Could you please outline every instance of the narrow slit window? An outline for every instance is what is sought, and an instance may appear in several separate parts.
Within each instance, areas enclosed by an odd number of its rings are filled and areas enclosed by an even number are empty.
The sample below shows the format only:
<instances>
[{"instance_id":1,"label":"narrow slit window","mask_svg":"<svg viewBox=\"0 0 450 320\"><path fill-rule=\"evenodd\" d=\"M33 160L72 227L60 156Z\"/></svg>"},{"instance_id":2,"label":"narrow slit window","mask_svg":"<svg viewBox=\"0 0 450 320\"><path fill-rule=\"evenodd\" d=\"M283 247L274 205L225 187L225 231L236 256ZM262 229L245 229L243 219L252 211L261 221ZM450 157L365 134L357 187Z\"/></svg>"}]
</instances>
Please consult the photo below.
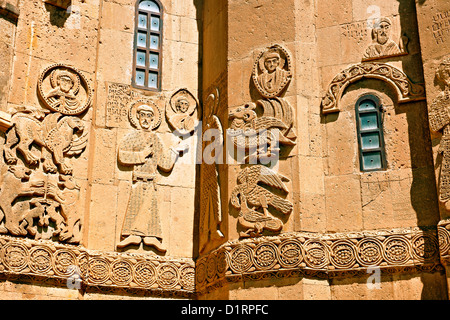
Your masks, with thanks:
<instances>
[{"instance_id":1,"label":"narrow slit window","mask_svg":"<svg viewBox=\"0 0 450 320\"><path fill-rule=\"evenodd\" d=\"M156 0L138 0L136 7L135 41L134 52L133 75L132 85L137 88L158 91L161 89L162 44L162 6L160 2Z\"/></svg>"},{"instance_id":2,"label":"narrow slit window","mask_svg":"<svg viewBox=\"0 0 450 320\"><path fill-rule=\"evenodd\" d=\"M356 115L360 164L360 168L362 172L385 170L387 166L383 133L382 118L382 107L378 98L373 95L365 95L358 100L356 106Z\"/></svg>"}]
</instances>

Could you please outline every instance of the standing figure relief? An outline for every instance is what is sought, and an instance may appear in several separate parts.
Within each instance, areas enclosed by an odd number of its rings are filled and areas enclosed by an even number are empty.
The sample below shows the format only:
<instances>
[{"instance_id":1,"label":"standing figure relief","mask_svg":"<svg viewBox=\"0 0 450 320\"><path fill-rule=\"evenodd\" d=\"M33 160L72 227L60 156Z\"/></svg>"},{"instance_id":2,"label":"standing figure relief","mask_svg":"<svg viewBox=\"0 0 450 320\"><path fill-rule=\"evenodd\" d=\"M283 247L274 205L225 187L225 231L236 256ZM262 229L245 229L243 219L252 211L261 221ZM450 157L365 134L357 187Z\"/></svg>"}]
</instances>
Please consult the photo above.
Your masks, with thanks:
<instances>
[{"instance_id":1,"label":"standing figure relief","mask_svg":"<svg viewBox=\"0 0 450 320\"><path fill-rule=\"evenodd\" d=\"M121 234L122 240L117 244L117 248L124 248L130 245L139 245L142 241L146 246L151 246L161 253L165 253L167 249L163 242L161 226L161 213L158 207L158 180L160 176L157 169L167 172L171 172L180 154L187 151L186 146L179 146L175 149L166 147L155 131L160 125L162 116L160 110L156 104L150 101L144 101L140 100L130 106L129 119L136 129L125 136L119 146L118 155L118 160L121 165L133 167L132 187Z\"/></svg>"}]
</instances>

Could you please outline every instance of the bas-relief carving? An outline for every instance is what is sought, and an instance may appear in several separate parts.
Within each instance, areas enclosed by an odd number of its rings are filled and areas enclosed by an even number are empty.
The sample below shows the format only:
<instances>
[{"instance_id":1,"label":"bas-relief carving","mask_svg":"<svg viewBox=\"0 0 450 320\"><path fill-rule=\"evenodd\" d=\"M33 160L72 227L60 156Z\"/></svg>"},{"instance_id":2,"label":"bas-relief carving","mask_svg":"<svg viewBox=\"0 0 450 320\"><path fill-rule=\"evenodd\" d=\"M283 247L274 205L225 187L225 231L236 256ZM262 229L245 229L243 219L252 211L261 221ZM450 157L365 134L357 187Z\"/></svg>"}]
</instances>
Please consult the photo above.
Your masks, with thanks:
<instances>
[{"instance_id":1,"label":"bas-relief carving","mask_svg":"<svg viewBox=\"0 0 450 320\"><path fill-rule=\"evenodd\" d=\"M425 90L423 85L414 83L399 69L388 64L382 63L377 63L367 62L356 65L354 65L342 71L337 75L334 78L328 87L325 95L322 99L321 107L323 115L324 114L339 112L339 102L345 90L350 84L366 78L377 79L384 81L391 85L397 92L398 98L398 103L405 103L410 101L425 100Z\"/></svg>"},{"instance_id":2,"label":"bas-relief carving","mask_svg":"<svg viewBox=\"0 0 450 320\"><path fill-rule=\"evenodd\" d=\"M59 64L46 68L40 78L38 86L41 93L40 97L44 105L48 110L31 107L20 107L13 111L10 123L10 127L6 133L6 140L2 147L0 175L0 233L18 236L29 236L38 239L52 239L72 243L79 243L81 239L82 215L79 209L80 187L73 175L73 169L68 159L82 154L87 146L88 132L82 120L75 116L85 112L90 106L90 90L82 74L72 67ZM46 87L45 82L53 82L52 89ZM77 94L84 90L78 101ZM57 87L61 90L54 94Z\"/></svg>"},{"instance_id":3,"label":"bas-relief carving","mask_svg":"<svg viewBox=\"0 0 450 320\"><path fill-rule=\"evenodd\" d=\"M440 202L444 203L447 210L450 210L449 199L450 201L450 126L449 128L450 118L449 112L450 108L450 58L446 57L440 64L436 72L437 79L444 85L444 89L433 101L429 109L429 118L430 128L432 131L441 133L442 135L438 153L442 155L442 161L439 180L439 198Z\"/></svg>"},{"instance_id":4,"label":"bas-relief carving","mask_svg":"<svg viewBox=\"0 0 450 320\"><path fill-rule=\"evenodd\" d=\"M239 233L241 238L262 236L264 231L278 232L282 231L283 223L280 219L273 217L269 211L269 207L286 215L292 211L293 207L292 203L270 191L257 183L263 184L267 187L277 189L285 194L290 193L284 183L289 179L260 164L274 159L278 160L281 146L291 147L296 145L296 135L294 131L294 110L282 96L292 77L292 64L289 52L278 44L264 49L258 56L255 62L252 75L253 83L263 99L233 108L229 112L230 125L227 134L236 148L249 153L244 160L255 165L244 169L238 174L238 184L233 190L231 196L231 204L239 210L238 225L245 230Z\"/></svg>"},{"instance_id":5,"label":"bas-relief carving","mask_svg":"<svg viewBox=\"0 0 450 320\"><path fill-rule=\"evenodd\" d=\"M278 97L287 86L292 78L292 70L290 54L282 47L278 45L275 45L263 51L260 54L256 60L254 65L252 77L255 85L260 94L265 98L271 98Z\"/></svg>"},{"instance_id":6,"label":"bas-relief carving","mask_svg":"<svg viewBox=\"0 0 450 320\"><path fill-rule=\"evenodd\" d=\"M405 35L401 39L399 45L394 41L391 36L391 31L392 23L390 19L386 17L381 18L377 19L372 23L374 24L371 32L372 42L366 49L363 56L363 61L366 61L391 57L407 54L406 49L406 45L408 41Z\"/></svg>"},{"instance_id":7,"label":"bas-relief carving","mask_svg":"<svg viewBox=\"0 0 450 320\"><path fill-rule=\"evenodd\" d=\"M198 124L201 115L198 103L193 95L186 89L181 89L172 95L172 96L166 109L166 116L169 123L179 134L184 135L192 133Z\"/></svg>"},{"instance_id":8,"label":"bas-relief carving","mask_svg":"<svg viewBox=\"0 0 450 320\"><path fill-rule=\"evenodd\" d=\"M121 234L123 240L117 244L117 248L124 248L131 245L139 245L142 241L146 246L151 246L161 253L168 251L162 241L161 222L161 214L158 207L158 187L159 169L170 174L179 155L187 150L185 145L179 146L175 149L166 147L155 131L161 123L163 113L152 100L139 100L131 104L129 111L129 119L135 129L124 137L119 146L118 155L118 160L121 165L133 167L132 187Z\"/></svg>"},{"instance_id":9,"label":"bas-relief carving","mask_svg":"<svg viewBox=\"0 0 450 320\"><path fill-rule=\"evenodd\" d=\"M284 183L291 180L262 165L255 165L246 168L241 171L237 177L238 185L232 190L231 197L231 204L236 208L240 210L239 215L238 222L244 230L240 233L240 237L254 237L261 236L264 230L276 232L281 231L283 224L281 220L272 216L269 211L269 207L286 215L292 212L293 206L291 202L278 195L275 191L271 191L267 188L274 188L286 194L290 192Z\"/></svg>"},{"instance_id":10,"label":"bas-relief carving","mask_svg":"<svg viewBox=\"0 0 450 320\"><path fill-rule=\"evenodd\" d=\"M223 136L223 128L220 120L217 115L219 104L220 94L217 88L215 92L210 94L207 99L205 105L206 112L203 123L203 142L202 151L208 154L212 158L204 161L201 166L201 195L199 229L200 253L204 252L207 246L216 241L221 240L225 237L222 231L223 213L222 214L221 191L219 176L218 164L223 156L223 152L216 152L222 149L224 141ZM208 134L215 134L215 136L208 136Z\"/></svg>"},{"instance_id":11,"label":"bas-relief carving","mask_svg":"<svg viewBox=\"0 0 450 320\"><path fill-rule=\"evenodd\" d=\"M92 91L87 81L80 71L73 67L62 64L56 64L50 66L43 71L38 82L38 92L40 97L46 108L64 115L79 115L89 108L92 100Z\"/></svg>"}]
</instances>

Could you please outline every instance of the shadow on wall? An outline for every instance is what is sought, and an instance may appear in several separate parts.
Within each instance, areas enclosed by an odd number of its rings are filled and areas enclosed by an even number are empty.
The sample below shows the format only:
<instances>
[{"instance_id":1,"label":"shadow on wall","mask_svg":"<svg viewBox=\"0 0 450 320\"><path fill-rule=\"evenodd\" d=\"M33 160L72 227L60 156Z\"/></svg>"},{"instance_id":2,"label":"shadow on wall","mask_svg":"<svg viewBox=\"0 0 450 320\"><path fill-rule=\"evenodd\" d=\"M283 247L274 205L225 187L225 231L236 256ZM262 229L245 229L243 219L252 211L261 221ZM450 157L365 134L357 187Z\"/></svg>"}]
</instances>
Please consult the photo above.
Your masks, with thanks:
<instances>
[{"instance_id":1,"label":"shadow on wall","mask_svg":"<svg viewBox=\"0 0 450 320\"><path fill-rule=\"evenodd\" d=\"M50 15L50 23L54 26L56 26L60 28L64 27L65 24L70 15L71 14L70 9L65 9L59 8L49 4L45 3L45 8Z\"/></svg>"}]
</instances>

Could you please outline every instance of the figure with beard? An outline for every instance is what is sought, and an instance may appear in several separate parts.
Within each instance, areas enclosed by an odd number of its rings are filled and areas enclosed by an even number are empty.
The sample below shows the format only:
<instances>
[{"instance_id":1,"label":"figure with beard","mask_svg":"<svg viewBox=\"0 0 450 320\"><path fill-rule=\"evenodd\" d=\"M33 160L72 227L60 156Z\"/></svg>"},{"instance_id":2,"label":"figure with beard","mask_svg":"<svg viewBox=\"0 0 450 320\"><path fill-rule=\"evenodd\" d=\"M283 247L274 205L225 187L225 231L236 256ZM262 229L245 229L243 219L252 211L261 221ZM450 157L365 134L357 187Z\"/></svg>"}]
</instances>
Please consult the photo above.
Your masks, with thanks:
<instances>
[{"instance_id":1,"label":"figure with beard","mask_svg":"<svg viewBox=\"0 0 450 320\"><path fill-rule=\"evenodd\" d=\"M142 241L145 245L155 247L158 251L165 253L166 249L162 242L162 235L160 221L160 215L157 202L157 181L159 176L158 169L167 172L171 171L180 153L186 151L184 146L180 149L166 149L161 140L153 130L156 122L158 122L155 110L150 105L140 105L136 111L136 117L138 121L139 130L134 131L127 135L119 146L118 159L121 164L127 166L133 166L133 184L121 235L123 239L116 247L122 248L132 245L139 245Z\"/></svg>"},{"instance_id":2,"label":"figure with beard","mask_svg":"<svg viewBox=\"0 0 450 320\"><path fill-rule=\"evenodd\" d=\"M376 22L374 27L372 30L372 37L373 43L367 48L365 53L363 59L369 59L387 56L397 55L402 53L398 45L394 41L390 39L391 26L392 24L389 18L381 18Z\"/></svg>"}]
</instances>

